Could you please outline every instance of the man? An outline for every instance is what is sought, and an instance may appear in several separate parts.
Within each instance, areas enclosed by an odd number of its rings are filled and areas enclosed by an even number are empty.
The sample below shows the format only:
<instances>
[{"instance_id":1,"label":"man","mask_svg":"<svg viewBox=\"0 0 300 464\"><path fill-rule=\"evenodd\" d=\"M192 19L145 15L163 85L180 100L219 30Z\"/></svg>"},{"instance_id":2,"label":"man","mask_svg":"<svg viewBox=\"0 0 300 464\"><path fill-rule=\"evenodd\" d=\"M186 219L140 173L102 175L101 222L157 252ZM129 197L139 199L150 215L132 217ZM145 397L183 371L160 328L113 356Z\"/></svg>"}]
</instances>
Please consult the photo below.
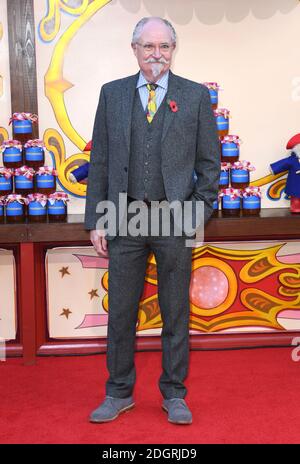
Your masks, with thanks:
<instances>
[{"instance_id":1,"label":"man","mask_svg":"<svg viewBox=\"0 0 300 464\"><path fill-rule=\"evenodd\" d=\"M106 384L106 399L90 416L90 422L105 422L113 420L122 412L134 407L133 390L135 381L134 348L139 301L143 290L145 274L149 252L153 252L157 263L158 281L158 296L163 324L162 335L162 374L159 380L159 387L163 397L162 408L168 412L168 421L178 424L191 424L192 414L184 399L187 392L184 382L187 374L189 350L189 288L191 272L191 247L185 246L186 235L176 236L173 232L168 236L142 236L110 234L103 229L97 230L97 222L101 215L95 211L99 201L110 200L118 207L119 193L127 194L129 206L134 199L143 200L146 211L150 210L152 200L204 202L204 222L208 220L212 212L212 204L217 195L220 167L219 143L214 115L212 111L209 93L205 86L176 76L169 70L173 53L176 46L176 34L172 24L161 18L144 18L137 24L133 33L132 48L141 71L136 75L105 84L102 88L94 126L91 159L89 170L85 222L86 229L91 230L90 238L98 253L109 258L109 277L108 290L109 310L107 363L109 378ZM194 179L195 171L197 175L196 183Z\"/></svg>"}]
</instances>

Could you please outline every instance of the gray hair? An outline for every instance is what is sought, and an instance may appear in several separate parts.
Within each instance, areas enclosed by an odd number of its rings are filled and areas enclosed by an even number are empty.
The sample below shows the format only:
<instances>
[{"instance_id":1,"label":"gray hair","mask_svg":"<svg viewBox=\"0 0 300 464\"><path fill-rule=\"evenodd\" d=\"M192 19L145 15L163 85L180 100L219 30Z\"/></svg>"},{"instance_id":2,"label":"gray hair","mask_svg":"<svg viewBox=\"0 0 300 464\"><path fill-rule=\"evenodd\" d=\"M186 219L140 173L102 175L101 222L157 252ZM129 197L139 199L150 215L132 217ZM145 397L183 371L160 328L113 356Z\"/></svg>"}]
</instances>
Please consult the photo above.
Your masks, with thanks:
<instances>
[{"instance_id":1,"label":"gray hair","mask_svg":"<svg viewBox=\"0 0 300 464\"><path fill-rule=\"evenodd\" d=\"M144 17L137 23L134 29L132 37L132 44L138 43L137 42L142 32L143 28L145 24L152 20L158 20L164 23L170 30L173 44L176 44L176 32L172 24L167 20L160 17Z\"/></svg>"}]
</instances>

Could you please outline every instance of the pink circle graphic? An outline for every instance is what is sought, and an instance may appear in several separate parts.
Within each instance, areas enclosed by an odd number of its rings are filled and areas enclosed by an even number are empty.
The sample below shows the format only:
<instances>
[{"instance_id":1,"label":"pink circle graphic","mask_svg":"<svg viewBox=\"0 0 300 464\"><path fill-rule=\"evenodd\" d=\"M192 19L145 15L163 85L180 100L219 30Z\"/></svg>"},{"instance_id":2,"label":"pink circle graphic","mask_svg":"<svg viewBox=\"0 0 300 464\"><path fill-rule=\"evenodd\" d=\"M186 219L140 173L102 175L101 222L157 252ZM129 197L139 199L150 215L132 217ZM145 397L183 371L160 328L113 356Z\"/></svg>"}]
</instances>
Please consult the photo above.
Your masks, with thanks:
<instances>
[{"instance_id":1,"label":"pink circle graphic","mask_svg":"<svg viewBox=\"0 0 300 464\"><path fill-rule=\"evenodd\" d=\"M224 272L212 266L202 266L192 272L190 288L190 300L195 306L208 309L217 307L224 302L227 297L229 285L227 277Z\"/></svg>"}]
</instances>

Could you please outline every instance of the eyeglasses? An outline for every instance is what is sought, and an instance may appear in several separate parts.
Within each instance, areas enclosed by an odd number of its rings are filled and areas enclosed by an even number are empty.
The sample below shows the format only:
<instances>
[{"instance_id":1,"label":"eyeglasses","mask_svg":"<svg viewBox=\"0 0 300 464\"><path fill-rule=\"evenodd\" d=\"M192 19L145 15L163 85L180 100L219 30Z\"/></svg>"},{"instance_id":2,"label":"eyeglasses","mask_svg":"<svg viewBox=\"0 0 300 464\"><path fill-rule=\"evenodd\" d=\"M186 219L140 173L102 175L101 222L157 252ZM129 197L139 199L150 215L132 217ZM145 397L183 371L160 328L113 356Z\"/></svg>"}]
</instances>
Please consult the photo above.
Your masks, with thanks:
<instances>
[{"instance_id":1,"label":"eyeglasses","mask_svg":"<svg viewBox=\"0 0 300 464\"><path fill-rule=\"evenodd\" d=\"M136 42L136 44L142 47L145 53L150 54L151 54L155 51L156 47L157 46L151 43L147 43L143 44ZM161 53L165 53L169 52L171 48L173 48L174 45L173 44L171 45L167 43L162 43L164 44L159 44L158 46Z\"/></svg>"}]
</instances>

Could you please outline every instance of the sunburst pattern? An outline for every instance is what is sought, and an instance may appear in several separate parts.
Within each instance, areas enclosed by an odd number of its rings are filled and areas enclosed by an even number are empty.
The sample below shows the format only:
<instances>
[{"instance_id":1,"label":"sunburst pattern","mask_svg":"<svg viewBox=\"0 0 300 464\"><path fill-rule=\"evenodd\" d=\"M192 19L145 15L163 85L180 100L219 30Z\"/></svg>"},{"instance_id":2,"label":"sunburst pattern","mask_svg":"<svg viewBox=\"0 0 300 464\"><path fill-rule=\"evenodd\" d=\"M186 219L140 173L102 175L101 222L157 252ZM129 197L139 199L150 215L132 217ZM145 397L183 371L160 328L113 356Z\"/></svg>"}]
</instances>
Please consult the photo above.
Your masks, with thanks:
<instances>
[{"instance_id":1,"label":"sunburst pattern","mask_svg":"<svg viewBox=\"0 0 300 464\"><path fill-rule=\"evenodd\" d=\"M277 319L278 314L285 309L300 310L300 264L283 264L277 258L277 254L284 244L280 244L253 250L242 249L238 250L229 249L208 245L193 250L192 274L199 269L203 268L205 274L207 269L216 269L217 284L206 283L218 291L221 274L228 282L228 290L219 304L212 308L207 305L199 306L193 293L198 291L199 278L191 279L190 298L190 328L202 332L214 332L241 327L254 326L279 330L283 329ZM149 258L146 274L144 295L140 302L138 326L139 331L162 327L157 291L157 276L155 258L152 254ZM108 272L105 273L102 282L103 287L108 291ZM109 311L107 294L103 301L104 310Z\"/></svg>"}]
</instances>

